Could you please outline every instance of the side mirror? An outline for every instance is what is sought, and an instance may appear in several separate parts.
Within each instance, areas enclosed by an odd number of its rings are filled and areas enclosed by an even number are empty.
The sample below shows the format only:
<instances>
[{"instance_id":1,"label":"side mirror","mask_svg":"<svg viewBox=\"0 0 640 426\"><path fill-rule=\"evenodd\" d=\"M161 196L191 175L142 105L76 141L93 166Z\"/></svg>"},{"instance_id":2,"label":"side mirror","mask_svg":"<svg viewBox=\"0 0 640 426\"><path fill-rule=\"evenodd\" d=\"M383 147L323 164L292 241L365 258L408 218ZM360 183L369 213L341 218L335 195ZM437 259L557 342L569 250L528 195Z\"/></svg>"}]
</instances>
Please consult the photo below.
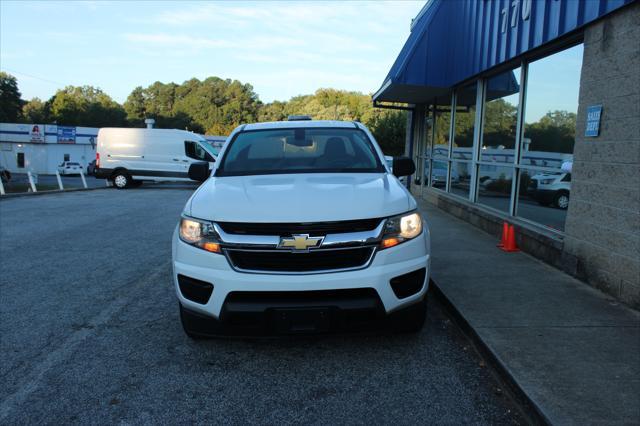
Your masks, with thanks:
<instances>
[{"instance_id":1,"label":"side mirror","mask_svg":"<svg viewBox=\"0 0 640 426\"><path fill-rule=\"evenodd\" d=\"M202 182L206 181L210 177L209 164L206 162L196 162L191 164L189 168L188 175L191 180Z\"/></svg>"},{"instance_id":2,"label":"side mirror","mask_svg":"<svg viewBox=\"0 0 640 426\"><path fill-rule=\"evenodd\" d=\"M393 174L397 177L407 176L411 175L415 172L416 168L414 163L412 159L407 157L395 157L393 160L392 171L393 169Z\"/></svg>"}]
</instances>

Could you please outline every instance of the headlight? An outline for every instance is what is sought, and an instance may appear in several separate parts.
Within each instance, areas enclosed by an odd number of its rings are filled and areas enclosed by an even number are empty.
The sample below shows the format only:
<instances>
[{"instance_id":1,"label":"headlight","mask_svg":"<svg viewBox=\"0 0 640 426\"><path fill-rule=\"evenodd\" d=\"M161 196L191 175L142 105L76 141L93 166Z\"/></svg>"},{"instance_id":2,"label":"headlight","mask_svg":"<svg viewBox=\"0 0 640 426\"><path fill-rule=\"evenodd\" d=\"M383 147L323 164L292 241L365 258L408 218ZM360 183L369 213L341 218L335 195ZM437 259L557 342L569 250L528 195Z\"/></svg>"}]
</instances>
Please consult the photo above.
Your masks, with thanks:
<instances>
[{"instance_id":1,"label":"headlight","mask_svg":"<svg viewBox=\"0 0 640 426\"><path fill-rule=\"evenodd\" d=\"M387 219L384 232L380 246L381 249L389 248L397 245L403 242L414 238L420 235L422 231L422 219L419 213L415 212L398 216Z\"/></svg>"},{"instance_id":2,"label":"headlight","mask_svg":"<svg viewBox=\"0 0 640 426\"><path fill-rule=\"evenodd\" d=\"M180 239L187 244L215 253L221 253L220 242L217 234L214 229L213 224L209 222L197 220L192 218L182 217L180 222L179 233Z\"/></svg>"}]
</instances>

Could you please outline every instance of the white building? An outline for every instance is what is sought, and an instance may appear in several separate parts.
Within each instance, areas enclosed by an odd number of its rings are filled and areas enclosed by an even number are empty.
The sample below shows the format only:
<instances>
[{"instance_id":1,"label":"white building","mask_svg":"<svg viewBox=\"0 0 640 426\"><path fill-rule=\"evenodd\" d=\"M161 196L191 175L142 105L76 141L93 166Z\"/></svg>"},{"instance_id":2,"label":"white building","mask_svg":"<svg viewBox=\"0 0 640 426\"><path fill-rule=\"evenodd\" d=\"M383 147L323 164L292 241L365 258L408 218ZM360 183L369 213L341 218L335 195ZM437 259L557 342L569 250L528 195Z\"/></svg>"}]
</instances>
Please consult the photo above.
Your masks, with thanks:
<instances>
[{"instance_id":1,"label":"white building","mask_svg":"<svg viewBox=\"0 0 640 426\"><path fill-rule=\"evenodd\" d=\"M45 124L30 124L0 123L0 166L14 173L25 173L29 171L36 174L55 174L58 166L64 161L78 162L82 165L85 171L88 164L95 159L97 138L99 128L66 126ZM203 136L215 146L222 146L226 138L225 136ZM147 126L152 127L154 122L148 122Z\"/></svg>"},{"instance_id":2,"label":"white building","mask_svg":"<svg viewBox=\"0 0 640 426\"><path fill-rule=\"evenodd\" d=\"M0 123L0 165L13 173L25 173L29 171L38 174L55 174L58 165L64 161L78 162L85 168L95 157L98 128L64 126L37 124Z\"/></svg>"}]
</instances>

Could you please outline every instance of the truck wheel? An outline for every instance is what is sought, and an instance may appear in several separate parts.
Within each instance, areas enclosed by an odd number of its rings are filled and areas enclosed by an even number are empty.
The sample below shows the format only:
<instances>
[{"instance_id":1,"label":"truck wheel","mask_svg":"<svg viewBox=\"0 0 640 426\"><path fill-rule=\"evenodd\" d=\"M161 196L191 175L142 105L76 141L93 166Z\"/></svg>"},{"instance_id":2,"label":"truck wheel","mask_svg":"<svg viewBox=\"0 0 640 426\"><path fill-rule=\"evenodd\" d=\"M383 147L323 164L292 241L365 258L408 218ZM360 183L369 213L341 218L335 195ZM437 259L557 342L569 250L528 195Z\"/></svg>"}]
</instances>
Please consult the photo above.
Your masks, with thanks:
<instances>
[{"instance_id":1,"label":"truck wheel","mask_svg":"<svg viewBox=\"0 0 640 426\"><path fill-rule=\"evenodd\" d=\"M423 301L397 312L392 314L391 318L391 326L393 331L399 333L416 333L422 330L426 320L427 307L426 296Z\"/></svg>"},{"instance_id":2,"label":"truck wheel","mask_svg":"<svg viewBox=\"0 0 640 426\"><path fill-rule=\"evenodd\" d=\"M569 192L565 191L559 191L556 195L554 199L554 204L557 208L565 210L568 208L570 198L569 197Z\"/></svg>"},{"instance_id":3,"label":"truck wheel","mask_svg":"<svg viewBox=\"0 0 640 426\"><path fill-rule=\"evenodd\" d=\"M114 186L118 189L124 189L128 187L131 181L131 179L126 171L117 171L114 175L112 179Z\"/></svg>"}]
</instances>

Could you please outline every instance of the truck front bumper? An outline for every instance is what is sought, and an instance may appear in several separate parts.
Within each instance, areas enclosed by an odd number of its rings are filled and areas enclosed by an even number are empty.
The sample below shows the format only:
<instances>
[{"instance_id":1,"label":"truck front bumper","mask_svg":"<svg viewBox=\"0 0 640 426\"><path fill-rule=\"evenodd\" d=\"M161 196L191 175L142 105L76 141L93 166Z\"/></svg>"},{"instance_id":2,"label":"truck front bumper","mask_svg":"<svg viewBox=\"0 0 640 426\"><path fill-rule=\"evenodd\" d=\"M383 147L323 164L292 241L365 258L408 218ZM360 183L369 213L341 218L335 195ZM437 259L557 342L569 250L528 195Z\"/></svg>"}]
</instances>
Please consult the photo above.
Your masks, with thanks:
<instances>
[{"instance_id":1,"label":"truck front bumper","mask_svg":"<svg viewBox=\"0 0 640 426\"><path fill-rule=\"evenodd\" d=\"M240 272L233 269L224 255L211 253L186 244L179 239L176 231L173 238L173 277L177 296L181 305L190 312L225 321L239 311L264 313L270 309L294 307L334 307L341 310L371 308L384 316L411 306L423 300L428 289L430 270L429 239L427 227L419 237L394 247L376 252L369 266L363 269L339 272L304 274L289 274ZM180 287L178 276L211 284L213 289L209 296L194 302L194 295L184 294ZM414 280L407 283L409 291L397 296L399 282L402 287L402 279ZM395 291L390 283L394 278Z\"/></svg>"}]
</instances>

